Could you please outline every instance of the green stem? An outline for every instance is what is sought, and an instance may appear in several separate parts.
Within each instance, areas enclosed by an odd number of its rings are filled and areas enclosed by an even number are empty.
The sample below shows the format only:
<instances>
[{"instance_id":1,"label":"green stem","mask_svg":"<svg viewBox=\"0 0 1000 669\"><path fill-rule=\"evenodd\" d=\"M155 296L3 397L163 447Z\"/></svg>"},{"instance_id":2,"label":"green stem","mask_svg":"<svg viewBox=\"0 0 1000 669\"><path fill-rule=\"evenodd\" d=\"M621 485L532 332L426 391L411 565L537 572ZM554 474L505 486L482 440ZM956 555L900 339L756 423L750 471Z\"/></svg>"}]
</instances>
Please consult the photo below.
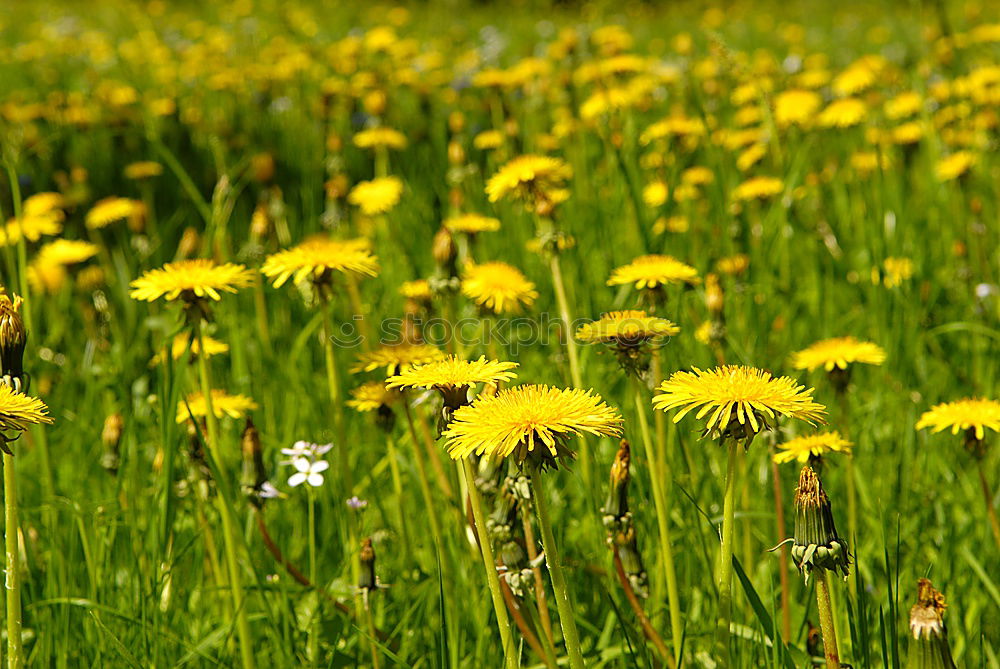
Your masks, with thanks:
<instances>
[{"instance_id":1,"label":"green stem","mask_svg":"<svg viewBox=\"0 0 1000 669\"><path fill-rule=\"evenodd\" d=\"M5 515L6 585L6 605L8 648L8 668L19 669L24 666L24 660L22 640L22 621L20 587L21 583L20 574L18 536L19 531L14 460L12 455L3 452L4 497Z\"/></svg>"},{"instance_id":2,"label":"green stem","mask_svg":"<svg viewBox=\"0 0 1000 669\"><path fill-rule=\"evenodd\" d=\"M234 522L224 496L220 494L216 496L217 505L223 526L223 537L233 610L236 619L242 665L244 669L254 669L256 665L253 653L253 639L246 610L244 604L244 593L241 585L240 568L236 551L236 538ZM218 477L222 477L224 471L217 451L219 435L218 419L214 412L208 364L208 356L203 353L205 349L203 339L204 322L200 321L195 327L199 350L198 361L201 390L205 403L208 434L208 442L206 450L214 462ZM220 480L217 484L223 487L227 485L226 481Z\"/></svg>"},{"instance_id":3,"label":"green stem","mask_svg":"<svg viewBox=\"0 0 1000 669\"><path fill-rule=\"evenodd\" d=\"M667 586L674 660L679 666L682 640L682 627L680 613L680 599L669 529L669 519L665 496L662 488L661 473L653 446L644 403L638 379L633 377L635 408L638 416L645 454L648 461L660 538L660 549L665 581Z\"/></svg>"},{"instance_id":4,"label":"green stem","mask_svg":"<svg viewBox=\"0 0 1000 669\"><path fill-rule=\"evenodd\" d=\"M391 437L387 439L387 454L394 492L396 497L396 503L399 516L400 532L405 555L409 558L411 551L410 542L407 528L408 526L401 474L399 468L398 457L394 441Z\"/></svg>"},{"instance_id":5,"label":"green stem","mask_svg":"<svg viewBox=\"0 0 1000 669\"><path fill-rule=\"evenodd\" d=\"M558 252L551 254L550 269L560 317L565 327L566 347L572 385L576 388L583 388L583 383L574 333L571 330L573 323L565 288ZM580 448L579 453L579 468L582 474L584 489L590 491L594 489L592 485L592 461L590 452L588 448Z\"/></svg>"},{"instance_id":6,"label":"green stem","mask_svg":"<svg viewBox=\"0 0 1000 669\"><path fill-rule=\"evenodd\" d=\"M413 455L418 475L418 480L423 498L424 506L428 510L427 517L431 525L432 533L436 545L443 548L442 534L438 517L436 511L437 507L435 503L427 475L423 456L420 450L420 442L414 424L408 398L404 395L403 400L404 410L411 439L411 444L413 451Z\"/></svg>"},{"instance_id":7,"label":"green stem","mask_svg":"<svg viewBox=\"0 0 1000 669\"><path fill-rule=\"evenodd\" d=\"M815 574L817 603L823 640L824 652L827 669L840 669L837 641L831 603L827 572L825 569L818 569Z\"/></svg>"},{"instance_id":8,"label":"green stem","mask_svg":"<svg viewBox=\"0 0 1000 669\"><path fill-rule=\"evenodd\" d=\"M333 342L333 336L331 310L329 301L324 300L322 304L323 314L323 343L328 390L333 416L334 432L339 435L344 434L344 420L339 377ZM353 475L349 459L350 449L342 448L340 452L339 463L341 483L345 498L353 495Z\"/></svg>"},{"instance_id":9,"label":"green stem","mask_svg":"<svg viewBox=\"0 0 1000 669\"><path fill-rule=\"evenodd\" d=\"M538 517L546 563L552 584L565 645L571 669L584 669L586 665L583 659L573 608L563 571L562 561L554 537L545 491L541 482L541 472L536 469L530 477L532 498Z\"/></svg>"},{"instance_id":10,"label":"green stem","mask_svg":"<svg viewBox=\"0 0 1000 669\"><path fill-rule=\"evenodd\" d=\"M515 668L520 666L517 650L514 642L506 606L502 593L493 552L479 492L475 485L475 479L469 459L463 458L463 470L472 510L488 584L504 651L505 665L508 669Z\"/></svg>"},{"instance_id":11,"label":"green stem","mask_svg":"<svg viewBox=\"0 0 1000 669\"><path fill-rule=\"evenodd\" d=\"M311 486L307 484L308 547L309 565L309 579L315 588L317 584L316 530L315 517L315 495ZM308 633L308 654L310 666L318 666L319 652L319 605L313 614Z\"/></svg>"},{"instance_id":12,"label":"green stem","mask_svg":"<svg viewBox=\"0 0 1000 669\"><path fill-rule=\"evenodd\" d=\"M729 443L724 502L724 512L722 530L720 557L718 567L719 605L716 633L716 652L719 665L724 668L731 666L730 655L730 631L732 600L732 584L733 568L732 564L735 517L736 463L738 444L737 439L730 439Z\"/></svg>"},{"instance_id":13,"label":"green stem","mask_svg":"<svg viewBox=\"0 0 1000 669\"><path fill-rule=\"evenodd\" d=\"M1000 549L1000 519L998 519L997 512L993 505L991 490L982 466L982 461L977 462L978 475L986 506L986 510L994 538L997 544Z\"/></svg>"}]
</instances>

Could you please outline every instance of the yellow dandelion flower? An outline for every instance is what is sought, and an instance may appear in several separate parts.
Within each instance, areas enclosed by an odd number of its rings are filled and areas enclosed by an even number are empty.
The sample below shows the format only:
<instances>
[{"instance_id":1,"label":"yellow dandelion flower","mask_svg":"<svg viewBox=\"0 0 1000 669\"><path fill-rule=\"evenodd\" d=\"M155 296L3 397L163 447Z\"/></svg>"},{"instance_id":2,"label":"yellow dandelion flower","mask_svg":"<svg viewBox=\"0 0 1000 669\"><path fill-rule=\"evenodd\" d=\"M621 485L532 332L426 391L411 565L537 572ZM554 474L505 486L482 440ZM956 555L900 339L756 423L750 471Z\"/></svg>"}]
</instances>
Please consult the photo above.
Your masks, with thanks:
<instances>
[{"instance_id":1,"label":"yellow dandelion flower","mask_svg":"<svg viewBox=\"0 0 1000 669\"><path fill-rule=\"evenodd\" d=\"M572 169L561 159L547 156L528 154L513 159L501 167L488 181L486 191L490 202L496 202L509 195L515 198L524 199L553 190L558 190L572 175Z\"/></svg>"},{"instance_id":2,"label":"yellow dandelion flower","mask_svg":"<svg viewBox=\"0 0 1000 669\"><path fill-rule=\"evenodd\" d=\"M728 275L738 275L743 273L749 268L750 260L749 256L745 254L736 254L721 258L716 262L716 266L719 272Z\"/></svg>"},{"instance_id":3,"label":"yellow dandelion flower","mask_svg":"<svg viewBox=\"0 0 1000 669\"><path fill-rule=\"evenodd\" d=\"M532 455L546 464L555 464L556 458L573 456L564 443L571 436L586 433L594 435L615 436L621 433L621 418L616 410L607 406L599 395L580 389L563 389L540 385L523 385L498 392L495 396L478 398L473 404L457 409L447 430L443 433L449 453L453 459L465 458L474 453L496 460L513 455L519 466Z\"/></svg>"},{"instance_id":4,"label":"yellow dandelion flower","mask_svg":"<svg viewBox=\"0 0 1000 669\"><path fill-rule=\"evenodd\" d=\"M92 229L102 228L118 221L142 219L145 215L145 205L139 200L117 197L109 197L97 202L87 213L85 219L86 227Z\"/></svg>"},{"instance_id":5,"label":"yellow dandelion flower","mask_svg":"<svg viewBox=\"0 0 1000 669\"><path fill-rule=\"evenodd\" d=\"M473 145L476 149L485 151L499 148L504 144L504 135L500 130L490 129L479 133L473 138Z\"/></svg>"},{"instance_id":6,"label":"yellow dandelion flower","mask_svg":"<svg viewBox=\"0 0 1000 669\"><path fill-rule=\"evenodd\" d=\"M63 208L66 204L65 199L61 193L55 192L41 192L30 196L23 201L22 206L22 215L27 218L38 216L42 216Z\"/></svg>"},{"instance_id":7,"label":"yellow dandelion flower","mask_svg":"<svg viewBox=\"0 0 1000 669\"><path fill-rule=\"evenodd\" d=\"M667 255L650 254L638 257L628 264L615 269L607 282L608 286L634 284L635 289L654 289L661 285L680 283L696 284L700 281L697 270L693 267Z\"/></svg>"},{"instance_id":8,"label":"yellow dandelion flower","mask_svg":"<svg viewBox=\"0 0 1000 669\"><path fill-rule=\"evenodd\" d=\"M818 121L821 126L829 128L846 128L859 124L867 114L867 107L863 101L855 98L845 98L833 101L819 114Z\"/></svg>"},{"instance_id":9,"label":"yellow dandelion flower","mask_svg":"<svg viewBox=\"0 0 1000 669\"><path fill-rule=\"evenodd\" d=\"M898 120L912 116L920 112L923 106L923 101L919 93L911 91L901 93L892 99L885 102L884 109L886 116L889 120Z\"/></svg>"},{"instance_id":10,"label":"yellow dandelion flower","mask_svg":"<svg viewBox=\"0 0 1000 669\"><path fill-rule=\"evenodd\" d=\"M499 219L493 218L473 213L469 213L448 218L444 221L444 225L450 232L459 232L469 234L477 234L481 232L494 231L499 230L501 223Z\"/></svg>"},{"instance_id":11,"label":"yellow dandelion flower","mask_svg":"<svg viewBox=\"0 0 1000 669\"><path fill-rule=\"evenodd\" d=\"M466 404L469 389L479 384L497 384L510 381L517 376L512 370L517 367L518 363L487 360L483 355L477 360L469 361L450 356L442 360L413 366L387 379L386 387L391 389L432 388L440 392L444 400L445 407L453 409Z\"/></svg>"},{"instance_id":12,"label":"yellow dandelion flower","mask_svg":"<svg viewBox=\"0 0 1000 669\"><path fill-rule=\"evenodd\" d=\"M938 404L922 414L916 425L917 429L931 428L932 432L939 432L950 427L952 434L956 434L960 431L969 431L973 432L977 440L982 441L985 436L985 428L1000 432L1000 402L995 400L976 398L970 398L951 402Z\"/></svg>"},{"instance_id":13,"label":"yellow dandelion flower","mask_svg":"<svg viewBox=\"0 0 1000 669\"><path fill-rule=\"evenodd\" d=\"M220 389L211 389L211 400L214 415L218 418L226 416L236 419L244 418L249 411L257 409L258 405L253 399L242 395L231 395ZM208 411L203 393L197 392L187 396L186 400L178 403L176 422L181 423L188 421L192 414L195 418L205 418Z\"/></svg>"},{"instance_id":14,"label":"yellow dandelion flower","mask_svg":"<svg viewBox=\"0 0 1000 669\"><path fill-rule=\"evenodd\" d=\"M534 283L530 282L518 269L506 263L500 262L488 262L488 263L468 265L465 269L461 285L462 294L473 300L480 306L497 314L520 312L523 308L531 305L538 296Z\"/></svg>"},{"instance_id":15,"label":"yellow dandelion flower","mask_svg":"<svg viewBox=\"0 0 1000 669\"><path fill-rule=\"evenodd\" d=\"M400 287L399 292L404 298L420 301L430 301L433 295L429 281L425 279L404 282Z\"/></svg>"},{"instance_id":16,"label":"yellow dandelion flower","mask_svg":"<svg viewBox=\"0 0 1000 669\"><path fill-rule=\"evenodd\" d=\"M61 210L53 210L41 214L31 215L24 215L20 218L10 218L0 232L0 246L8 246L16 244L21 240L22 236L26 239L33 242L37 241L43 236L59 235L62 231L62 220L64 216Z\"/></svg>"},{"instance_id":17,"label":"yellow dandelion flower","mask_svg":"<svg viewBox=\"0 0 1000 669\"><path fill-rule=\"evenodd\" d=\"M267 257L261 269L262 273L273 280L273 287L281 287L290 277L297 285L309 280L318 283L328 282L334 272L373 277L377 275L379 269L378 258L371 253L368 241L364 239L344 240L336 240L325 237L313 237L296 246Z\"/></svg>"},{"instance_id":18,"label":"yellow dandelion flower","mask_svg":"<svg viewBox=\"0 0 1000 669\"><path fill-rule=\"evenodd\" d=\"M40 247L36 258L62 265L69 265L81 263L97 255L100 247L90 242L78 240L57 239Z\"/></svg>"},{"instance_id":19,"label":"yellow dandelion flower","mask_svg":"<svg viewBox=\"0 0 1000 669\"><path fill-rule=\"evenodd\" d=\"M845 439L835 430L799 437L777 445L778 452L773 456L773 461L779 464L796 461L802 464L807 464L811 458L817 458L829 453L839 453L850 454L853 444Z\"/></svg>"},{"instance_id":20,"label":"yellow dandelion flower","mask_svg":"<svg viewBox=\"0 0 1000 669\"><path fill-rule=\"evenodd\" d=\"M404 134L394 129L386 127L376 127L362 130L354 135L353 139L354 145L360 148L369 149L379 147L385 147L397 150L404 149L407 145L407 140Z\"/></svg>"},{"instance_id":21,"label":"yellow dandelion flower","mask_svg":"<svg viewBox=\"0 0 1000 669\"><path fill-rule=\"evenodd\" d=\"M911 278L914 272L914 265L911 259L904 257L888 257L883 261L883 266L885 274L884 279L884 285L888 288L893 288L900 285L905 281Z\"/></svg>"},{"instance_id":22,"label":"yellow dandelion flower","mask_svg":"<svg viewBox=\"0 0 1000 669\"><path fill-rule=\"evenodd\" d=\"M784 189L784 184L782 180L776 177L762 176L757 176L746 180L739 184L733 191L733 198L738 201L746 201L758 199L767 199L778 195L782 193Z\"/></svg>"},{"instance_id":23,"label":"yellow dandelion flower","mask_svg":"<svg viewBox=\"0 0 1000 669\"><path fill-rule=\"evenodd\" d=\"M404 344L384 345L372 351L362 353L357 356L358 361L351 369L351 373L370 372L379 369L384 369L387 375L393 375L412 366L438 361L445 358L445 354L431 345L402 343Z\"/></svg>"},{"instance_id":24,"label":"yellow dandelion flower","mask_svg":"<svg viewBox=\"0 0 1000 669\"><path fill-rule=\"evenodd\" d=\"M388 212L399 202L403 189L403 183L399 178L390 176L377 178L370 181L362 181L355 185L348 194L348 202L359 207L365 215L371 216Z\"/></svg>"},{"instance_id":25,"label":"yellow dandelion flower","mask_svg":"<svg viewBox=\"0 0 1000 669\"><path fill-rule=\"evenodd\" d=\"M200 347L197 337L193 338L189 335L182 334L175 336L172 342L170 354L173 360L178 360L187 352L189 343L192 356L198 356L200 353ZM223 354L229 352L229 346L224 342L215 339L206 335L203 335L206 356L211 357L218 354ZM155 366L160 364L164 361L165 355L165 351L160 351L150 362L150 366Z\"/></svg>"},{"instance_id":26,"label":"yellow dandelion flower","mask_svg":"<svg viewBox=\"0 0 1000 669\"><path fill-rule=\"evenodd\" d=\"M696 341L704 345L710 345L713 340L713 333L715 329L715 326L711 320L705 320L696 329L694 334Z\"/></svg>"},{"instance_id":27,"label":"yellow dandelion flower","mask_svg":"<svg viewBox=\"0 0 1000 669\"><path fill-rule=\"evenodd\" d=\"M714 174L709 168L702 166L694 166L685 170L681 175L681 179L682 183L692 186L698 186L710 184L714 181Z\"/></svg>"},{"instance_id":28,"label":"yellow dandelion flower","mask_svg":"<svg viewBox=\"0 0 1000 669\"><path fill-rule=\"evenodd\" d=\"M598 320L581 325L577 330L575 335L578 340L591 343L615 343L623 346L634 347L653 339L672 336L680 333L680 328L670 320L652 316L641 310L609 311Z\"/></svg>"},{"instance_id":29,"label":"yellow dandelion flower","mask_svg":"<svg viewBox=\"0 0 1000 669\"><path fill-rule=\"evenodd\" d=\"M935 168L935 174L940 181L950 181L956 179L966 173L975 163L977 158L974 153L967 151L959 151L937 161Z\"/></svg>"},{"instance_id":30,"label":"yellow dandelion flower","mask_svg":"<svg viewBox=\"0 0 1000 669\"><path fill-rule=\"evenodd\" d=\"M132 180L138 180L147 179L161 175L163 172L163 165L154 161L140 161L126 165L123 172L125 177Z\"/></svg>"},{"instance_id":31,"label":"yellow dandelion flower","mask_svg":"<svg viewBox=\"0 0 1000 669\"><path fill-rule=\"evenodd\" d=\"M859 340L851 336L821 340L804 349L793 354L791 362L796 369L805 369L811 371L821 366L827 371L831 371L835 368L843 370L853 363L860 363L876 365L881 365L886 357L885 350L873 343Z\"/></svg>"},{"instance_id":32,"label":"yellow dandelion flower","mask_svg":"<svg viewBox=\"0 0 1000 669\"><path fill-rule=\"evenodd\" d=\"M54 422L53 418L48 414L48 408L41 399L30 397L13 389L5 384L0 384L0 432L15 431L25 431L33 424L50 424Z\"/></svg>"},{"instance_id":33,"label":"yellow dandelion flower","mask_svg":"<svg viewBox=\"0 0 1000 669\"><path fill-rule=\"evenodd\" d=\"M241 265L230 263L218 265L211 259L194 259L165 264L162 268L148 271L139 278L131 282L130 297L137 300L151 302L161 298L171 301L182 298L186 301L207 297L218 301L221 297L220 292L236 293L239 288L252 285L254 272Z\"/></svg>"},{"instance_id":34,"label":"yellow dandelion flower","mask_svg":"<svg viewBox=\"0 0 1000 669\"><path fill-rule=\"evenodd\" d=\"M680 408L672 422L677 423L690 411L697 409L696 419L708 417L704 432L720 437L750 439L762 429L771 429L768 421L782 415L812 423L820 420L826 408L812 399L813 389L808 389L787 377L774 377L767 371L747 366L726 365L705 371L693 367L693 372L679 371L662 383L653 401L653 406L664 411Z\"/></svg>"},{"instance_id":35,"label":"yellow dandelion flower","mask_svg":"<svg viewBox=\"0 0 1000 669\"><path fill-rule=\"evenodd\" d=\"M649 184L644 187L642 195L643 199L647 206L654 208L660 207L667 201L669 194L667 184L661 181L657 181Z\"/></svg>"},{"instance_id":36,"label":"yellow dandelion flower","mask_svg":"<svg viewBox=\"0 0 1000 669\"><path fill-rule=\"evenodd\" d=\"M385 383L377 381L369 381L351 390L350 393L352 398L345 403L361 413L381 410L395 403L400 397L400 393L386 387Z\"/></svg>"},{"instance_id":37,"label":"yellow dandelion flower","mask_svg":"<svg viewBox=\"0 0 1000 669\"><path fill-rule=\"evenodd\" d=\"M788 127L794 125L805 126L811 124L822 103L822 97L814 91L799 89L785 90L774 97L774 121L780 127Z\"/></svg>"}]
</instances>

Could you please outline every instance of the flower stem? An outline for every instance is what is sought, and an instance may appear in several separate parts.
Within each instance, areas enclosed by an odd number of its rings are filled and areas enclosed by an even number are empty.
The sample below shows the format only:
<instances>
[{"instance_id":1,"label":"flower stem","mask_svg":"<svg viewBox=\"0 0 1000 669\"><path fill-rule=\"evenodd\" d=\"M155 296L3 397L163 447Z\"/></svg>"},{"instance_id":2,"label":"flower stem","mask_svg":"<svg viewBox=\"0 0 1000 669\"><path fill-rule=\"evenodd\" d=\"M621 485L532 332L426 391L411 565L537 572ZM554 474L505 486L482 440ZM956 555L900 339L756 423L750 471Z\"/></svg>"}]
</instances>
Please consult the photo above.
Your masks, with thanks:
<instances>
[{"instance_id":1,"label":"flower stem","mask_svg":"<svg viewBox=\"0 0 1000 669\"><path fill-rule=\"evenodd\" d=\"M333 417L335 434L344 435L344 427L343 409L341 398L340 383L334 349L331 310L329 301L323 299L323 342L328 389ZM349 459L350 449L344 447L339 449L339 461L341 481L344 497L350 497L353 493L353 477Z\"/></svg>"},{"instance_id":2,"label":"flower stem","mask_svg":"<svg viewBox=\"0 0 1000 669\"><path fill-rule=\"evenodd\" d=\"M662 485L660 469L653 446L643 398L638 379L633 377L634 396L635 408L638 416L645 454L648 461L659 532L661 557L668 596L674 661L679 665L682 640L679 593L670 537L668 511Z\"/></svg>"},{"instance_id":3,"label":"flower stem","mask_svg":"<svg viewBox=\"0 0 1000 669\"><path fill-rule=\"evenodd\" d=\"M572 330L573 323L564 283L558 252L553 252L549 261L552 278L559 314L565 330L566 348L572 385L576 388L583 388L583 383L576 343ZM579 456L579 466L582 476L585 490L592 491L592 464L590 451L586 448L581 448Z\"/></svg>"},{"instance_id":4,"label":"flower stem","mask_svg":"<svg viewBox=\"0 0 1000 669\"><path fill-rule=\"evenodd\" d=\"M420 441L414 423L408 398L404 393L403 404L409 430L418 479L425 507L428 511L427 516L431 525L432 533L436 545L443 548L443 542L439 519L436 513L436 507L420 448Z\"/></svg>"},{"instance_id":5,"label":"flower stem","mask_svg":"<svg viewBox=\"0 0 1000 669\"><path fill-rule=\"evenodd\" d=\"M787 641L791 635L791 619L790 608L787 547L782 545L779 549L779 561L781 596L782 620L782 636ZM784 539L787 535L781 489L781 480L778 465L773 461L774 449L772 445L769 450L769 455L773 487L776 522L776 536L780 539Z\"/></svg>"},{"instance_id":6,"label":"flower stem","mask_svg":"<svg viewBox=\"0 0 1000 669\"><path fill-rule=\"evenodd\" d=\"M224 546L234 615L236 619L242 665L244 669L254 669L253 639L246 610L244 604L244 595L241 584L239 564L236 551L236 539L235 528L229 507L223 495L216 496L218 510L222 521ZM199 350L198 361L201 390L205 403L208 435L206 452L213 460L218 477L222 478L224 471L217 453L219 433L218 419L214 411L211 393L211 385L208 364L208 357L205 353L203 334L204 323L200 320L195 327ZM218 485L224 489L229 484L224 480L218 480Z\"/></svg>"},{"instance_id":7,"label":"flower stem","mask_svg":"<svg viewBox=\"0 0 1000 669\"><path fill-rule=\"evenodd\" d=\"M398 458L394 440L390 437L387 441L387 454L394 492L396 496L396 503L399 514L400 532L405 555L409 558L411 551L409 537L407 527L408 527L401 474L399 470Z\"/></svg>"},{"instance_id":8,"label":"flower stem","mask_svg":"<svg viewBox=\"0 0 1000 669\"><path fill-rule=\"evenodd\" d=\"M584 669L586 665L583 659L573 608L563 571L561 559L554 537L547 501L541 481L541 471L535 470L530 477L532 497L538 518L544 553L552 584L565 645L571 669Z\"/></svg>"},{"instance_id":9,"label":"flower stem","mask_svg":"<svg viewBox=\"0 0 1000 669\"><path fill-rule=\"evenodd\" d=\"M1000 521L992 501L992 494L980 460L978 463L978 474L986 505L987 514L990 522L994 538L996 541L998 548L1000 548Z\"/></svg>"},{"instance_id":10,"label":"flower stem","mask_svg":"<svg viewBox=\"0 0 1000 669\"><path fill-rule=\"evenodd\" d=\"M829 590L827 570L818 568L815 575L817 601L827 669L840 669L837 641Z\"/></svg>"},{"instance_id":11,"label":"flower stem","mask_svg":"<svg viewBox=\"0 0 1000 669\"><path fill-rule=\"evenodd\" d=\"M541 627L541 633L545 637L546 647L550 648L554 646L554 638L542 573L540 566L532 566L535 586L535 596ZM520 505L522 524L528 558L532 565L538 565L536 545L529 508L526 504Z\"/></svg>"},{"instance_id":12,"label":"flower stem","mask_svg":"<svg viewBox=\"0 0 1000 669\"><path fill-rule=\"evenodd\" d=\"M506 606L502 593L485 517L479 492L475 485L475 479L471 463L468 458L463 458L463 471L471 504L484 566L504 652L505 666L509 669L520 666L516 647L514 642Z\"/></svg>"},{"instance_id":13,"label":"flower stem","mask_svg":"<svg viewBox=\"0 0 1000 669\"><path fill-rule=\"evenodd\" d=\"M308 526L309 579L315 588L318 582L317 577L315 506L315 495L311 486L307 484ZM318 666L319 654L319 624L320 616L318 603L312 617L308 632L308 654L310 666Z\"/></svg>"},{"instance_id":14,"label":"flower stem","mask_svg":"<svg viewBox=\"0 0 1000 669\"><path fill-rule=\"evenodd\" d=\"M716 654L721 667L731 667L730 648L730 631L732 600L732 584L733 568L732 564L735 517L736 463L738 444L737 439L730 439L729 443L725 489L720 558L718 566L719 606L716 633Z\"/></svg>"},{"instance_id":15,"label":"flower stem","mask_svg":"<svg viewBox=\"0 0 1000 669\"><path fill-rule=\"evenodd\" d=\"M5 582L8 649L8 668L19 669L24 666L24 660L22 640L22 621L20 587L20 573L18 535L19 531L14 460L13 455L2 453L4 484L6 575Z\"/></svg>"}]
</instances>

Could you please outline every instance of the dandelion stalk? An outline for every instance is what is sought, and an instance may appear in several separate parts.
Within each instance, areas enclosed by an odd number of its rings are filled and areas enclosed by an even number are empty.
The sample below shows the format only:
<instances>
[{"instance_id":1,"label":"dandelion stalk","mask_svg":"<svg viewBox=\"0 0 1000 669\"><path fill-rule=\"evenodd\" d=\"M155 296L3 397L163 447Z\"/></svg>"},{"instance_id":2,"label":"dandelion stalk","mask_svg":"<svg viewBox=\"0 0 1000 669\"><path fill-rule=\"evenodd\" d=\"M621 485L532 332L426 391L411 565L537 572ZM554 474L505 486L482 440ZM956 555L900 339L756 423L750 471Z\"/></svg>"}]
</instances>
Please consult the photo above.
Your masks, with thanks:
<instances>
[{"instance_id":1,"label":"dandelion stalk","mask_svg":"<svg viewBox=\"0 0 1000 669\"><path fill-rule=\"evenodd\" d=\"M573 608L563 570L561 557L557 547L552 527L548 505L541 479L541 471L537 469L530 476L532 497L538 518L544 553L552 584L570 667L574 669L584 669L586 665L583 659Z\"/></svg>"},{"instance_id":2,"label":"dandelion stalk","mask_svg":"<svg viewBox=\"0 0 1000 669\"><path fill-rule=\"evenodd\" d=\"M232 600L233 614L236 619L242 665L244 669L252 669L256 666L252 648L253 638L246 609L244 605L244 594L241 583L240 568L236 551L236 531L229 507L223 496L219 495L216 500L223 526L223 540ZM219 426L212 402L210 375L204 340L204 320L199 320L195 326L199 350L198 361L201 390L205 402L208 433L207 452L214 462L217 473L222 478L223 472L217 450L219 442ZM224 488L228 483L220 479L219 485Z\"/></svg>"},{"instance_id":3,"label":"dandelion stalk","mask_svg":"<svg viewBox=\"0 0 1000 669\"><path fill-rule=\"evenodd\" d=\"M436 507L420 448L420 439L417 433L409 404L408 398L404 392L403 402L404 410L407 421L412 449L418 476L418 480L425 507L429 510L427 517L431 525L432 535L437 546L443 546L442 536L439 519L434 511Z\"/></svg>"},{"instance_id":4,"label":"dandelion stalk","mask_svg":"<svg viewBox=\"0 0 1000 669\"><path fill-rule=\"evenodd\" d=\"M21 584L18 538L19 528L18 519L14 457L5 451L2 456L4 484L4 501L6 565L5 578L6 600L8 664L9 669L19 669L24 666L24 659L22 639ZM4 450L7 450L6 439L0 436L4 443Z\"/></svg>"},{"instance_id":5,"label":"dandelion stalk","mask_svg":"<svg viewBox=\"0 0 1000 669\"><path fill-rule=\"evenodd\" d=\"M670 620L674 662L679 663L682 638L682 627L680 613L680 599L669 529L669 518L661 478L661 472L653 446L642 394L638 378L632 377L635 407L638 416L645 454L648 462L659 531L661 559L667 589L670 612Z\"/></svg>"},{"instance_id":6,"label":"dandelion stalk","mask_svg":"<svg viewBox=\"0 0 1000 669\"><path fill-rule=\"evenodd\" d=\"M334 427L336 434L343 434L344 420L339 377L333 342L333 329L330 302L324 299L322 303L323 315L323 342L328 391L332 410ZM349 449L341 447L339 455L340 474L344 495L349 497L353 492L353 476L349 459Z\"/></svg>"},{"instance_id":7,"label":"dandelion stalk","mask_svg":"<svg viewBox=\"0 0 1000 669\"><path fill-rule=\"evenodd\" d=\"M316 540L315 507L315 494L311 485L307 485L307 502L308 508L307 513L308 535L309 578L314 587L318 584L317 571ZM313 614L308 633L308 655L311 666L317 666L319 657L319 607L317 606Z\"/></svg>"},{"instance_id":8,"label":"dandelion stalk","mask_svg":"<svg viewBox=\"0 0 1000 669\"><path fill-rule=\"evenodd\" d=\"M497 572L496 565L481 499L478 489L475 484L475 478L469 458L462 458L463 470L477 532L481 554L502 643L505 660L504 665L509 669L515 669L520 666L508 616Z\"/></svg>"},{"instance_id":9,"label":"dandelion stalk","mask_svg":"<svg viewBox=\"0 0 1000 669\"><path fill-rule=\"evenodd\" d=\"M731 667L730 650L730 634L732 599L732 584L733 568L732 564L735 517L736 463L739 444L737 439L730 437L728 441L728 452L723 509L723 519L720 556L718 565L717 578L719 589L719 605L717 625L715 635L717 659L723 667Z\"/></svg>"},{"instance_id":10,"label":"dandelion stalk","mask_svg":"<svg viewBox=\"0 0 1000 669\"><path fill-rule=\"evenodd\" d=\"M543 634L545 638L547 648L554 646L554 639L550 614L547 602L547 598L540 566L532 566L535 588L535 597ZM529 562L533 565L538 565L536 545L529 508L526 504L520 504L519 509L522 515L522 525Z\"/></svg>"},{"instance_id":11,"label":"dandelion stalk","mask_svg":"<svg viewBox=\"0 0 1000 669\"><path fill-rule=\"evenodd\" d=\"M837 640L828 581L827 569L818 569L816 576L816 594L827 669L840 669Z\"/></svg>"},{"instance_id":12,"label":"dandelion stalk","mask_svg":"<svg viewBox=\"0 0 1000 669\"><path fill-rule=\"evenodd\" d=\"M998 517L997 512L993 504L993 498L989 484L983 469L982 459L977 460L977 469L986 507L987 514L989 519L993 535L999 549L1000 547L1000 520Z\"/></svg>"}]
</instances>

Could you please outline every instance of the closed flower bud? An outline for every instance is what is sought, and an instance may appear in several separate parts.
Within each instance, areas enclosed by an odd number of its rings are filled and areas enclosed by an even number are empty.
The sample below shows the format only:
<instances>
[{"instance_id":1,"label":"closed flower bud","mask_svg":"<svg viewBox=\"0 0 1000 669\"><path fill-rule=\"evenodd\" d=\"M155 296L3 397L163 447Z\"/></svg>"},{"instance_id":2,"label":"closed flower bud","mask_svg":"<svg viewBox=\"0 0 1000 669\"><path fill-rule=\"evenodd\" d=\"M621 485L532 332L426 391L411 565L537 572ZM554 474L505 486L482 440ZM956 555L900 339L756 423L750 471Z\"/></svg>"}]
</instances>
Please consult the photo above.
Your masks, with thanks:
<instances>
[{"instance_id":1,"label":"closed flower bud","mask_svg":"<svg viewBox=\"0 0 1000 669\"><path fill-rule=\"evenodd\" d=\"M0 381L18 391L22 391L26 384L23 369L23 356L27 337L27 333L20 313L20 309L23 299L17 296L12 299L4 292L0 292Z\"/></svg>"},{"instance_id":2,"label":"closed flower bud","mask_svg":"<svg viewBox=\"0 0 1000 669\"><path fill-rule=\"evenodd\" d=\"M829 500L816 473L807 465L802 469L794 500L796 513L795 520L794 542L791 551L793 560L808 582L810 574L814 569L824 569L835 572L840 571L846 579L849 572L849 556L847 544L837 533Z\"/></svg>"},{"instance_id":3,"label":"closed flower bud","mask_svg":"<svg viewBox=\"0 0 1000 669\"><path fill-rule=\"evenodd\" d=\"M377 588L377 583L375 571L375 565L376 557L371 537L366 537L362 542L360 553L360 572L358 584L359 590L363 591L366 595Z\"/></svg>"}]
</instances>

